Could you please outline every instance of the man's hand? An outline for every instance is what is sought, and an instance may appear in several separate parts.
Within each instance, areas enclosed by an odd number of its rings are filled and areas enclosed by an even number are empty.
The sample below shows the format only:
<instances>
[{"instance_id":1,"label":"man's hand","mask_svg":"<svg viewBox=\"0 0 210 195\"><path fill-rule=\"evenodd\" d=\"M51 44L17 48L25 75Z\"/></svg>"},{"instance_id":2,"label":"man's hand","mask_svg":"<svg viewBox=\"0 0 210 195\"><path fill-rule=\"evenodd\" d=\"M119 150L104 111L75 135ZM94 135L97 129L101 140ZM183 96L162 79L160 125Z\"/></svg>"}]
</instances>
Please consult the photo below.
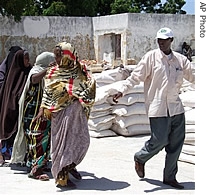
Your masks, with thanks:
<instances>
[{"instance_id":1,"label":"man's hand","mask_svg":"<svg viewBox=\"0 0 210 195\"><path fill-rule=\"evenodd\" d=\"M120 92L118 92L118 93L113 95L113 101L116 103L118 103L118 99L124 95Z\"/></svg>"}]
</instances>

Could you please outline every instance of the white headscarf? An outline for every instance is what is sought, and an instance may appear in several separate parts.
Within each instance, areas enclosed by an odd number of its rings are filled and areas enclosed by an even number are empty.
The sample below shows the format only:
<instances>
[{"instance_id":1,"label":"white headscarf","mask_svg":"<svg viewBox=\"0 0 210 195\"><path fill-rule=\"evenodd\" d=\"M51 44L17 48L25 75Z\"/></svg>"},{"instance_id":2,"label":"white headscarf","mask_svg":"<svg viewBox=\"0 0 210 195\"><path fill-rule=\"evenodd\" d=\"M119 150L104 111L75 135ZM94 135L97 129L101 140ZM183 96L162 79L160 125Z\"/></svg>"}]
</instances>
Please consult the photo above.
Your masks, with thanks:
<instances>
[{"instance_id":1,"label":"white headscarf","mask_svg":"<svg viewBox=\"0 0 210 195\"><path fill-rule=\"evenodd\" d=\"M43 70L47 68L50 63L55 61L55 57L54 53L50 52L43 52L37 56L35 62L34 67L39 67Z\"/></svg>"}]
</instances>

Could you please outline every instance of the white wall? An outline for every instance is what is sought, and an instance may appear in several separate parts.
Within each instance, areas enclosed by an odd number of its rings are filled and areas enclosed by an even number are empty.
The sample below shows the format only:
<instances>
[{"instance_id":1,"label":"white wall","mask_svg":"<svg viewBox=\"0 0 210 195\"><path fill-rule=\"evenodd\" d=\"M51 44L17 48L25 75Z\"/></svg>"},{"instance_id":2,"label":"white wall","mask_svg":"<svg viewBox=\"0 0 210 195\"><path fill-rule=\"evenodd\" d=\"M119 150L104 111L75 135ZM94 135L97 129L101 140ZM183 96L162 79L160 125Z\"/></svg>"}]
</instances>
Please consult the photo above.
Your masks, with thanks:
<instances>
[{"instance_id":1,"label":"white wall","mask_svg":"<svg viewBox=\"0 0 210 195\"><path fill-rule=\"evenodd\" d=\"M127 13L124 14L112 15L96 17L42 17L34 16L22 17L21 22L15 23L12 19L0 17L0 63L6 56L11 45L18 45L26 48L30 54L32 63L34 62L36 55L44 51L52 51L54 45L61 41L69 41L75 45L81 59L93 59L99 62L102 60L103 54L105 52L112 52L111 44L107 38L108 36L103 40L103 35L108 35L112 33L117 34L121 34L121 60L125 65L127 58L133 58L138 62L145 53L150 50L156 48L155 36L158 29L164 26L171 28L174 32L175 36L173 46L174 50L181 51L181 46L184 41L192 45L194 50L195 32L195 15L165 14L149 14Z\"/></svg>"},{"instance_id":2,"label":"white wall","mask_svg":"<svg viewBox=\"0 0 210 195\"><path fill-rule=\"evenodd\" d=\"M114 33L118 34L121 33L122 43L122 59L125 64L127 58L133 58L138 62L144 54L148 51L157 47L156 40L155 41L156 32L162 27L166 26L172 29L175 37L172 46L174 50L181 52L181 46L184 41L192 45L194 50L195 30L195 15L167 14L144 14L131 13L127 14L123 14L101 17L97 17L93 18L94 34L94 44L97 51L99 41L97 40L98 36L109 33Z\"/></svg>"}]
</instances>

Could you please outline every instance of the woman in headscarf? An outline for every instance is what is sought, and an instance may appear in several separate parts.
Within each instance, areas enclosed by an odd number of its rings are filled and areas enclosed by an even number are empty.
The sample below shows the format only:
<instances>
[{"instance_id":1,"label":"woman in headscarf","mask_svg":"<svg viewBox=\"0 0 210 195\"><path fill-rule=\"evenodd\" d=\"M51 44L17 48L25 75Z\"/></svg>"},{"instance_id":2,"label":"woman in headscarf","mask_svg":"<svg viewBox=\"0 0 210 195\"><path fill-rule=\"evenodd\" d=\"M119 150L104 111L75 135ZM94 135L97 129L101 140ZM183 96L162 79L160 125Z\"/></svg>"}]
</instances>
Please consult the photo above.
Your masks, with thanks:
<instances>
[{"instance_id":1,"label":"woman in headscarf","mask_svg":"<svg viewBox=\"0 0 210 195\"><path fill-rule=\"evenodd\" d=\"M5 77L5 76L10 68L12 61L14 56L17 51L22 49L21 47L17 46L12 46L9 50L9 52L7 56L3 61L0 66L0 90L1 88L1 87L4 81ZM4 165L4 160L8 158L7 156L10 156L10 152L11 153L9 148L7 148L7 142L5 141L1 141L0 139L0 166ZM10 142L10 140L7 141Z\"/></svg>"},{"instance_id":2,"label":"woman in headscarf","mask_svg":"<svg viewBox=\"0 0 210 195\"><path fill-rule=\"evenodd\" d=\"M22 48L18 46L12 46L9 50L9 54L7 56L3 61L0 66L0 89L2 85L4 80L5 76L10 68L12 61L14 56L17 51L22 50Z\"/></svg>"},{"instance_id":3,"label":"woman in headscarf","mask_svg":"<svg viewBox=\"0 0 210 195\"><path fill-rule=\"evenodd\" d=\"M55 60L55 55L50 52L44 52L39 55L36 58L35 64L29 73L29 75L19 101L19 117L18 132L15 139L12 154L11 163L24 163L26 159L26 165L29 173L29 177L42 180L49 180L48 175L42 172L47 168L50 156L50 130L51 126L50 117L46 117L44 120L40 120L33 122L33 119L38 113L42 98L44 85L44 81L43 77L45 76L47 69Z\"/></svg>"},{"instance_id":4,"label":"woman in headscarf","mask_svg":"<svg viewBox=\"0 0 210 195\"><path fill-rule=\"evenodd\" d=\"M47 109L51 112L51 154L52 166L51 170L52 174L55 179L56 186L59 187L67 186L74 187L75 185L70 181L69 174L83 159L85 156L89 147L90 141L88 126L88 120L90 112L95 100L95 89L96 91L95 81L88 72L85 65L81 65L78 59L77 53L72 45L66 42L58 44L55 51L58 52L60 47L60 53L62 57L60 63L48 70L45 79L45 88L40 111L35 120L39 119Z\"/></svg>"},{"instance_id":5,"label":"woman in headscarf","mask_svg":"<svg viewBox=\"0 0 210 195\"><path fill-rule=\"evenodd\" d=\"M0 140L6 141L8 149L9 148L10 148L10 152L11 154L13 142L17 131L18 122L19 108L18 102L24 87L30 70L32 66L29 62L29 55L28 51L24 50L18 50L15 55L10 68L5 76L3 84L0 90L0 122L1 120L0 127Z\"/></svg>"}]
</instances>

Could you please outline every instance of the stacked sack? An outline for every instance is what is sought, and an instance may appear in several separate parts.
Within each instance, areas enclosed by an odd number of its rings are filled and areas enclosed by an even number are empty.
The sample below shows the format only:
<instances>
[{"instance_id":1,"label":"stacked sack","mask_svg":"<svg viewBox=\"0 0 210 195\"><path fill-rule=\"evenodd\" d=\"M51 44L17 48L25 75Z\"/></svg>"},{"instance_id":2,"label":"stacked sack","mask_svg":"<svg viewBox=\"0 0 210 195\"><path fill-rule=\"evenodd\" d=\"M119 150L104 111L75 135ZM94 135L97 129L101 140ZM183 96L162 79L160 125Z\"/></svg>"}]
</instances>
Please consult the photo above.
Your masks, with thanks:
<instances>
[{"instance_id":1,"label":"stacked sack","mask_svg":"<svg viewBox=\"0 0 210 195\"><path fill-rule=\"evenodd\" d=\"M181 92L180 97L183 103L183 105L185 109L186 129L185 139L181 154L179 160L182 161L190 163L195 164L195 85L185 80L184 81L181 90ZM195 71L195 65L193 61L192 64Z\"/></svg>"},{"instance_id":2,"label":"stacked sack","mask_svg":"<svg viewBox=\"0 0 210 195\"><path fill-rule=\"evenodd\" d=\"M146 114L144 93L144 89L143 82L139 83L141 84L136 85L126 93L123 97L118 99L118 103L116 105L113 101L112 97L107 99L107 100L111 105L112 103L112 114L115 116L113 122L111 129L115 132L120 135L127 136L141 135L146 134L150 134L150 129L148 116ZM122 85L123 83L124 82L119 83Z\"/></svg>"},{"instance_id":3,"label":"stacked sack","mask_svg":"<svg viewBox=\"0 0 210 195\"><path fill-rule=\"evenodd\" d=\"M112 105L105 100L109 97L110 90L112 90L112 85L119 81L123 80L128 77L130 73L129 70L119 67L117 68L103 71L101 73L97 73L93 74L94 77L96 81L96 96L95 103L91 111L88 123L91 138L92 137L101 137L112 136L116 136L117 134L111 130L112 122L113 124L114 115L112 115Z\"/></svg>"},{"instance_id":4,"label":"stacked sack","mask_svg":"<svg viewBox=\"0 0 210 195\"><path fill-rule=\"evenodd\" d=\"M184 144L182 150L182 152L180 156L180 160L194 164L195 164L195 90L194 86L186 81L183 83L186 85L186 89L184 85L182 93L181 92L180 97L183 103L183 105L185 109L186 129L185 139ZM185 84L189 83L188 84L188 85Z\"/></svg>"},{"instance_id":5,"label":"stacked sack","mask_svg":"<svg viewBox=\"0 0 210 195\"><path fill-rule=\"evenodd\" d=\"M143 82L135 86L129 91L121 98L120 98L117 104L113 103L112 97L122 86L125 79L128 77L135 66L130 65L126 67L119 67L115 69L107 70L101 72L93 75L96 80L96 86L97 84L96 93L96 100L91 112L90 117L88 123L91 137L101 137L121 135L126 136L130 136L150 133L149 121L146 112L144 102L145 101L143 91Z\"/></svg>"}]
</instances>

